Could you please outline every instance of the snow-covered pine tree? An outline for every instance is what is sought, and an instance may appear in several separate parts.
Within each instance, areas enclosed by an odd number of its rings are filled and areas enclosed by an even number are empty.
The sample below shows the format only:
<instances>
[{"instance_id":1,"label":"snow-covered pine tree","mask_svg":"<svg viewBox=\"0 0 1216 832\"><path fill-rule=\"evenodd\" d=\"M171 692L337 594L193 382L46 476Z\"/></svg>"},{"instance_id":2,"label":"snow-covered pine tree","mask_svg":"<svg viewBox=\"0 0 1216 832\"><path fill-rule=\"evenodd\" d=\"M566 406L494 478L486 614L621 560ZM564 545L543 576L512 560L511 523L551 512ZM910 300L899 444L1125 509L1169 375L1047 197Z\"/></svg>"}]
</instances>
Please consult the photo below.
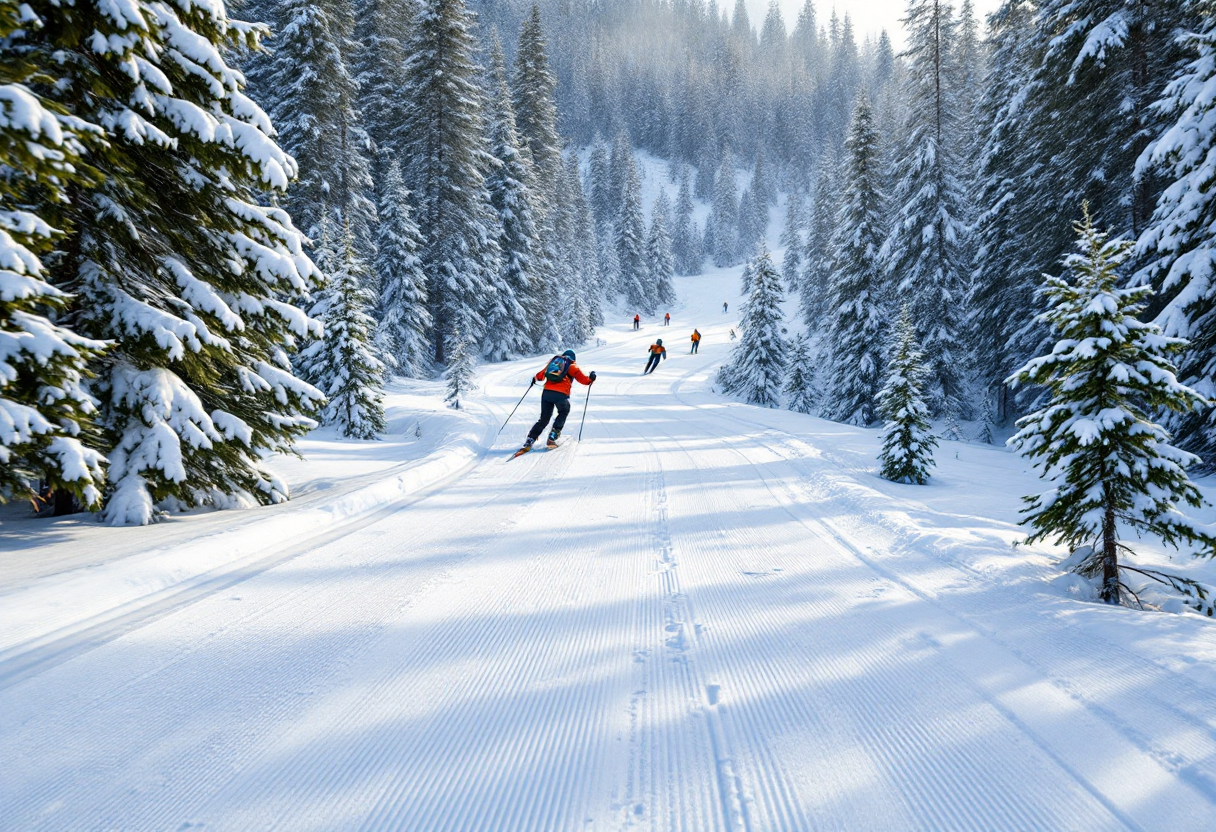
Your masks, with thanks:
<instances>
[{"instance_id":1,"label":"snow-covered pine tree","mask_svg":"<svg viewBox=\"0 0 1216 832\"><path fill-rule=\"evenodd\" d=\"M672 244L677 273L683 275L700 274L703 258L702 243L693 216L694 210L688 172L685 167L682 174L675 209L675 218L672 233Z\"/></svg>"},{"instance_id":2,"label":"snow-covered pine tree","mask_svg":"<svg viewBox=\"0 0 1216 832\"><path fill-rule=\"evenodd\" d=\"M613 228L615 221L615 215L618 205L612 189L608 148L598 136L589 157L587 189L591 206L598 228L603 229Z\"/></svg>"},{"instance_id":3,"label":"snow-covered pine tree","mask_svg":"<svg viewBox=\"0 0 1216 832\"><path fill-rule=\"evenodd\" d=\"M779 242L784 248L782 267L782 273L788 292L797 293L800 284L805 242L802 235L804 222L804 204L801 196L792 193L788 198L785 221Z\"/></svg>"},{"instance_id":4,"label":"snow-covered pine tree","mask_svg":"<svg viewBox=\"0 0 1216 832\"><path fill-rule=\"evenodd\" d=\"M930 478L929 469L934 465L933 452L938 440L931 434L928 408L924 397L925 371L922 354L916 341L915 328L908 305L905 305L895 330L895 338L887 363L887 378L879 397L879 410L885 422L882 432L883 447L880 453L881 475L890 481L913 484L923 484Z\"/></svg>"},{"instance_id":5,"label":"snow-covered pine tree","mask_svg":"<svg viewBox=\"0 0 1216 832\"><path fill-rule=\"evenodd\" d=\"M1186 340L1165 336L1156 325L1137 320L1153 290L1148 285L1121 289L1120 269L1133 244L1122 240L1112 241L1094 227L1086 206L1084 221L1077 225L1079 252L1065 260L1073 279L1048 276L1045 289L1050 305L1044 316L1059 340L1050 354L1034 358L1009 379L1009 384L1033 384L1047 389L1046 407L1018 420L1019 432L1009 440L1010 446L1038 464L1052 488L1025 498L1024 516L1035 529L1027 541L1049 540L1068 545L1073 552L1088 544L1093 552L1076 567L1084 574L1102 574L1101 599L1116 605L1122 598L1119 551L1131 551L1120 539L1119 525L1155 535L1174 547L1191 546L1195 554L1216 557L1216 533L1179 512L1179 503L1198 508L1206 503L1185 472L1198 458L1169 444L1169 434L1152 420L1152 410L1183 412L1208 404L1200 394L1177 380L1171 358L1185 349Z\"/></svg>"},{"instance_id":6,"label":"snow-covered pine tree","mask_svg":"<svg viewBox=\"0 0 1216 832\"><path fill-rule=\"evenodd\" d=\"M274 6L275 47L268 57L256 59L252 69L259 91L268 104L268 112L286 150L299 164L299 177L283 201L295 220L311 236L316 236L322 206L329 206L337 228L349 223L358 250L365 259L374 257L376 211L369 153L370 140L364 127L359 102L359 87L349 62L356 50L353 39L354 19L352 0L286 0Z\"/></svg>"},{"instance_id":7,"label":"snow-covered pine tree","mask_svg":"<svg viewBox=\"0 0 1216 832\"><path fill-rule=\"evenodd\" d=\"M905 162L894 193L895 219L882 252L892 281L897 281L900 297L911 304L926 359L929 382L928 397L934 414L956 412L965 405L960 367L959 332L965 316L966 206L957 149L961 136L951 46L954 29L950 6L945 0L910 0L905 21L909 37L905 91L908 103L905 137L898 157Z\"/></svg>"},{"instance_id":8,"label":"snow-covered pine tree","mask_svg":"<svg viewBox=\"0 0 1216 832\"><path fill-rule=\"evenodd\" d=\"M740 196L737 214L737 227L734 236L738 246L735 262L750 260L756 253L756 245L761 235L757 222L757 206L751 190L745 188Z\"/></svg>"},{"instance_id":9,"label":"snow-covered pine tree","mask_svg":"<svg viewBox=\"0 0 1216 832\"><path fill-rule=\"evenodd\" d=\"M502 361L513 355L525 355L534 343L529 322L554 311L554 303L544 304L545 300L556 299L553 274L549 276L550 292L542 291L544 279L537 273L537 257L542 248L535 221L534 194L528 184L534 180L532 170L521 148L501 47L496 34L491 37L490 100L488 111L490 153L496 162L486 180L491 205L497 217L498 245L501 255L500 266L486 287L486 306L482 311L485 329L481 353L488 361Z\"/></svg>"},{"instance_id":10,"label":"snow-covered pine tree","mask_svg":"<svg viewBox=\"0 0 1216 832\"><path fill-rule=\"evenodd\" d=\"M397 128L404 119L404 110L409 102L399 93L405 84L406 47L416 14L416 0L358 0L355 35L359 45L353 56L354 73L358 84L359 103L366 129L375 146L379 185L383 183L383 173L391 163L401 159L395 136ZM379 193L382 202L386 194L382 188Z\"/></svg>"},{"instance_id":11,"label":"snow-covered pine tree","mask_svg":"<svg viewBox=\"0 0 1216 832\"><path fill-rule=\"evenodd\" d=\"M371 277L354 244L353 235L348 225L337 233L329 217L323 217L317 264L328 274L328 283L318 294L309 314L324 323L324 335L307 346L296 359L304 376L327 396L328 401L322 413L322 424L335 426L345 438L374 439L385 429L383 386L386 368L374 343L375 322L367 312L375 300L373 293L366 287Z\"/></svg>"},{"instance_id":12,"label":"snow-covered pine tree","mask_svg":"<svg viewBox=\"0 0 1216 832\"><path fill-rule=\"evenodd\" d=\"M809 414L816 410L816 393L814 381L814 367L809 338L804 334L796 337L792 342L786 368L783 390L786 396L786 406L791 411Z\"/></svg>"},{"instance_id":13,"label":"snow-covered pine tree","mask_svg":"<svg viewBox=\"0 0 1216 832\"><path fill-rule=\"evenodd\" d=\"M90 430L96 407L82 384L88 364L105 345L82 337L50 320L67 308L70 298L47 282L41 258L61 235L66 188L82 179L78 160L85 151L81 140L95 140L101 129L54 112L24 84L36 77L36 66L10 52L0 63L0 201L0 504L10 499L33 499L38 480L48 484L60 506L74 498L87 508L99 507L104 482L103 457L81 440ZM12 36L20 29L38 27L27 7L0 2L0 38L12 49Z\"/></svg>"},{"instance_id":14,"label":"snow-covered pine tree","mask_svg":"<svg viewBox=\"0 0 1216 832\"><path fill-rule=\"evenodd\" d=\"M1216 133L1209 127L1216 114L1216 104L1209 92L1216 83L1216 14L1199 16L1199 28L1185 39L1195 57L1167 86L1158 107L1173 119L1173 124L1147 147L1138 164L1141 177L1154 168L1161 170L1170 181L1160 197L1153 219L1137 242L1136 255L1149 261L1137 279L1160 287L1168 300L1156 320L1166 335L1189 339L1189 347L1179 358L1180 379L1209 400L1216 400L1216 190L1216 172L1211 161L1216 155ZM1216 465L1216 407L1171 416L1168 423L1176 434L1180 446L1205 457L1207 470Z\"/></svg>"},{"instance_id":15,"label":"snow-covered pine tree","mask_svg":"<svg viewBox=\"0 0 1216 832\"><path fill-rule=\"evenodd\" d=\"M823 414L830 419L860 426L871 424L878 416L878 395L883 379L882 341L887 325L884 294L885 274L879 257L884 238L885 199L880 188L880 147L869 104L863 94L856 108L847 143L847 154L843 177L844 192L830 245L831 267L826 303L826 342L831 345L824 388Z\"/></svg>"},{"instance_id":16,"label":"snow-covered pine tree","mask_svg":"<svg viewBox=\"0 0 1216 832\"><path fill-rule=\"evenodd\" d=\"M719 267L727 267L739 262L738 255L739 245L737 232L739 203L731 154L729 148L724 148L715 179L712 204L712 213L714 233L714 247L712 255L714 264Z\"/></svg>"},{"instance_id":17,"label":"snow-covered pine tree","mask_svg":"<svg viewBox=\"0 0 1216 832\"><path fill-rule=\"evenodd\" d=\"M243 92L243 76L224 61L230 50L251 46L257 30L228 20L220 3L134 1L122 4L40 4L46 25L24 36L44 54L54 54L56 83L46 93L73 115L110 128L107 148L85 158L102 175L98 184L73 193L69 232L57 249L50 282L83 298L69 310L78 333L115 341L89 390L99 399L112 487L103 514L109 523L148 523L163 509L203 505L221 507L285 501L288 487L261 466L265 455L291 451L295 439L316 425L309 416L324 397L291 374L286 352L318 324L279 298L305 296L319 278L286 211L256 205L257 193L283 193L296 170L295 162L274 143L270 119Z\"/></svg>"},{"instance_id":18,"label":"snow-covered pine tree","mask_svg":"<svg viewBox=\"0 0 1216 832\"><path fill-rule=\"evenodd\" d=\"M671 241L667 231L667 219L670 213L670 204L665 190L661 190L659 196L652 207L652 218L646 241L646 256L649 284L647 288L648 293L654 300L656 307L669 308L676 299L672 278L675 270Z\"/></svg>"},{"instance_id":19,"label":"snow-covered pine tree","mask_svg":"<svg viewBox=\"0 0 1216 832\"><path fill-rule=\"evenodd\" d=\"M447 384L445 399L454 409L461 409L461 399L470 392L476 390L475 378L476 374L476 359L473 345L465 334L463 326L457 324L452 335L453 351L445 373L445 379Z\"/></svg>"},{"instance_id":20,"label":"snow-covered pine tree","mask_svg":"<svg viewBox=\"0 0 1216 832\"><path fill-rule=\"evenodd\" d=\"M749 265L752 273L751 288L742 310L741 338L718 375L718 384L727 392L742 396L747 402L766 407L778 407L787 358L783 330L782 306L784 295L780 274L766 247L762 247Z\"/></svg>"},{"instance_id":21,"label":"snow-covered pine tree","mask_svg":"<svg viewBox=\"0 0 1216 832\"><path fill-rule=\"evenodd\" d=\"M635 168L629 163L621 206L617 217L615 233L615 244L619 267L619 290L630 308L653 314L655 310L655 300L647 290L649 283L649 276L646 260L646 228L641 204L640 185Z\"/></svg>"},{"instance_id":22,"label":"snow-covered pine tree","mask_svg":"<svg viewBox=\"0 0 1216 832\"><path fill-rule=\"evenodd\" d=\"M420 10L408 50L407 85L402 94L412 103L396 139L408 164L405 178L415 194L417 221L425 242L420 257L428 284L435 361L447 361L447 347L458 323L470 344L479 344L485 328L479 312L485 305L485 287L499 268L495 221L484 179L488 158L483 116L484 96L478 84L479 69L474 59L478 47L473 33L474 19L462 0L435 0Z\"/></svg>"},{"instance_id":23,"label":"snow-covered pine tree","mask_svg":"<svg viewBox=\"0 0 1216 832\"><path fill-rule=\"evenodd\" d=\"M567 343L580 343L591 336L594 329L604 323L603 304L607 294L606 283L599 264L596 226L589 202L580 181L578 156L571 152L565 162L565 194L560 201L570 213L569 227L573 246L570 254L574 279L586 305L588 330L585 337Z\"/></svg>"},{"instance_id":24,"label":"snow-covered pine tree","mask_svg":"<svg viewBox=\"0 0 1216 832\"><path fill-rule=\"evenodd\" d=\"M380 282L379 319L376 339L379 352L399 374L420 379L429 374L431 355L428 338L431 322L427 299L427 283L419 257L423 241L412 214L400 167L395 160L389 163L382 181L375 271Z\"/></svg>"},{"instance_id":25,"label":"snow-covered pine tree","mask_svg":"<svg viewBox=\"0 0 1216 832\"><path fill-rule=\"evenodd\" d=\"M513 93L513 106L520 137L527 146L530 160L536 171L536 189L544 203L543 212L547 213L556 194L555 187L562 164L561 151L562 141L557 129L558 114L554 97L557 81L549 66L546 41L542 28L539 7L534 3L521 29L511 85Z\"/></svg>"},{"instance_id":26,"label":"snow-covered pine tree","mask_svg":"<svg viewBox=\"0 0 1216 832\"><path fill-rule=\"evenodd\" d=\"M837 155L833 149L824 152L819 162L812 198L811 214L806 241L803 272L799 290L799 310L808 332L813 333L822 328L825 317L825 300L831 280L831 243L836 227L836 214L839 199L838 182L839 176Z\"/></svg>"}]
</instances>

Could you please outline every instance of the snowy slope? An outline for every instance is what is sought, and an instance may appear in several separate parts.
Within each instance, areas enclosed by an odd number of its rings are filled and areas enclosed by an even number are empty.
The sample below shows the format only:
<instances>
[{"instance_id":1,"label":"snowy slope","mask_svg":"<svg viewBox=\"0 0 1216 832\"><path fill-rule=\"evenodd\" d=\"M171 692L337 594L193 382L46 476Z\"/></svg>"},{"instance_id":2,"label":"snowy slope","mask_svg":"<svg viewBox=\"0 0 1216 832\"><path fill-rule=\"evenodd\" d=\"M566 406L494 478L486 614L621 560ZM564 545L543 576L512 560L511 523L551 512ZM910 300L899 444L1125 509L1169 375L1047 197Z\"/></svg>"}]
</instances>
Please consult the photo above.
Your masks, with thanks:
<instances>
[{"instance_id":1,"label":"snowy slope","mask_svg":"<svg viewBox=\"0 0 1216 832\"><path fill-rule=\"evenodd\" d=\"M1015 548L1018 498L1037 481L1003 450L944 442L933 483L923 488L886 483L875 476L876 434L786 412L758 410L720 397L709 386L736 323L738 269L681 280L673 327L610 325L578 361L598 373L582 443L575 440L586 391L578 387L562 448L506 460L537 411L535 392L484 458L440 490L294 547L278 563L197 592L186 603L139 609L115 629L105 616L67 638L13 644L0 674L0 826L4 830L789 830L1150 830L1207 828L1216 802L1216 628L1201 616L1135 612L1084 603L1045 551ZM540 362L483 367L484 425L506 417ZM652 377L640 376L646 345L661 335L672 355ZM706 335L699 356L686 355L692 326Z\"/></svg>"}]
</instances>

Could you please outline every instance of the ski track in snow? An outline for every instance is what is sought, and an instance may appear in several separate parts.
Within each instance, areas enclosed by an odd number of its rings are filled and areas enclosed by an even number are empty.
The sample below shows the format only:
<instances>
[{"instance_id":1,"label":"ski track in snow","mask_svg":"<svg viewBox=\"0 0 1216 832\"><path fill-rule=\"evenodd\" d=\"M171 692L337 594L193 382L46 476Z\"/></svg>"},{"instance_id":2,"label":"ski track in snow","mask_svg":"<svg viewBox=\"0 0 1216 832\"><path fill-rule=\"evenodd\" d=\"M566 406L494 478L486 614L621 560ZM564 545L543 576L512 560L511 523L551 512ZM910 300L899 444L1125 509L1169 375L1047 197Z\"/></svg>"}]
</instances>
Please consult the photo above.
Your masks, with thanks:
<instances>
[{"instance_id":1,"label":"ski track in snow","mask_svg":"<svg viewBox=\"0 0 1216 832\"><path fill-rule=\"evenodd\" d=\"M805 418L744 407L704 391L726 348L727 318L701 310L707 349L699 357L674 356L643 379L640 356L655 331L613 333L608 346L581 351L580 364L599 373L582 444L576 441L584 388L577 389L563 448L503 461L536 413L533 396L482 463L447 486L319 539L315 545L130 622L43 665L0 669L0 828L8 830L365 830L685 830L689 832L974 830L1146 830L1207 827L1216 803L1216 692L1074 620L1077 607L1039 594L1032 580L999 580L902 516L926 511L911 486L894 498L873 489L874 474L788 427ZM484 368L480 382L493 412L504 419L538 360ZM706 310L735 297L716 284Z\"/></svg>"}]
</instances>

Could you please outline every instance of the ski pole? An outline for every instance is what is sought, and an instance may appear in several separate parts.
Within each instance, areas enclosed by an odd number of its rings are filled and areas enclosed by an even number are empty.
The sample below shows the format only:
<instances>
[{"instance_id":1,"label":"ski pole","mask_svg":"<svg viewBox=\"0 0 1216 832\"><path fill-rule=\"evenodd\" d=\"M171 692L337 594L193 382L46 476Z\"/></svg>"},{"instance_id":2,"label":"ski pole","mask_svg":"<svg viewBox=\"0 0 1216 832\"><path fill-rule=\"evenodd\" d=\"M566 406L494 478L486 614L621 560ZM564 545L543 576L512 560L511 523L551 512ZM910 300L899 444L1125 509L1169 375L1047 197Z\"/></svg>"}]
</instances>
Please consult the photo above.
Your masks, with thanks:
<instances>
[{"instance_id":1,"label":"ski pole","mask_svg":"<svg viewBox=\"0 0 1216 832\"><path fill-rule=\"evenodd\" d=\"M499 429L496 435L500 434L512 417L522 403L524 399L530 391L535 385L535 379L533 378L529 386L525 391L525 392L507 419Z\"/></svg>"},{"instance_id":2,"label":"ski pole","mask_svg":"<svg viewBox=\"0 0 1216 832\"><path fill-rule=\"evenodd\" d=\"M586 399L585 400L584 410L580 422L580 428L578 436L578 440L580 443L583 430L583 426L585 422L585 418L591 389L592 385L588 386Z\"/></svg>"}]
</instances>

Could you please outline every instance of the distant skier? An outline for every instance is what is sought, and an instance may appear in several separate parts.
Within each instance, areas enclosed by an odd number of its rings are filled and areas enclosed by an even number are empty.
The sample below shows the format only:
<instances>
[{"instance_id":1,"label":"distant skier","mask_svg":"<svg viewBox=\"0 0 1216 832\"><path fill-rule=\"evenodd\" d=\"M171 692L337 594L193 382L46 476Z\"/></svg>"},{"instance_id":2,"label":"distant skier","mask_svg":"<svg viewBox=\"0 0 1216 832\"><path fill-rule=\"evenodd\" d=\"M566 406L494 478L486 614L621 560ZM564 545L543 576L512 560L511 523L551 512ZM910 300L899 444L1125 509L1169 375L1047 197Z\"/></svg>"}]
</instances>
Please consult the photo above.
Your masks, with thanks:
<instances>
[{"instance_id":1,"label":"distant skier","mask_svg":"<svg viewBox=\"0 0 1216 832\"><path fill-rule=\"evenodd\" d=\"M728 303L724 301L723 306L723 314L727 313L728 307Z\"/></svg>"},{"instance_id":2,"label":"distant skier","mask_svg":"<svg viewBox=\"0 0 1216 832\"><path fill-rule=\"evenodd\" d=\"M544 380L545 384L542 392L540 417L530 430L528 436L516 456L531 450L534 443L548 424L556 408L557 414L548 437L547 448L555 448L571 408L570 399L572 379L589 386L597 379L595 371L586 376L575 362L576 355L573 350L566 350L563 354L553 357L543 369L536 373L533 383Z\"/></svg>"},{"instance_id":3,"label":"distant skier","mask_svg":"<svg viewBox=\"0 0 1216 832\"><path fill-rule=\"evenodd\" d=\"M664 326L669 326L671 318L670 313L665 313L664 322Z\"/></svg>"},{"instance_id":4,"label":"distant skier","mask_svg":"<svg viewBox=\"0 0 1216 832\"><path fill-rule=\"evenodd\" d=\"M640 314L635 314L633 321L633 329L636 331L640 329Z\"/></svg>"},{"instance_id":5,"label":"distant skier","mask_svg":"<svg viewBox=\"0 0 1216 832\"><path fill-rule=\"evenodd\" d=\"M699 349L699 344L702 337L698 330L694 329L691 338L691 354L697 354Z\"/></svg>"},{"instance_id":6,"label":"distant skier","mask_svg":"<svg viewBox=\"0 0 1216 832\"><path fill-rule=\"evenodd\" d=\"M729 336L731 341L735 340L737 336L735 331L732 327L729 332Z\"/></svg>"},{"instance_id":7,"label":"distant skier","mask_svg":"<svg viewBox=\"0 0 1216 832\"><path fill-rule=\"evenodd\" d=\"M666 356L666 350L663 346L662 339L656 339L656 343L649 347L649 355L647 364L643 374L649 374L656 368L661 360L665 360Z\"/></svg>"}]
</instances>

